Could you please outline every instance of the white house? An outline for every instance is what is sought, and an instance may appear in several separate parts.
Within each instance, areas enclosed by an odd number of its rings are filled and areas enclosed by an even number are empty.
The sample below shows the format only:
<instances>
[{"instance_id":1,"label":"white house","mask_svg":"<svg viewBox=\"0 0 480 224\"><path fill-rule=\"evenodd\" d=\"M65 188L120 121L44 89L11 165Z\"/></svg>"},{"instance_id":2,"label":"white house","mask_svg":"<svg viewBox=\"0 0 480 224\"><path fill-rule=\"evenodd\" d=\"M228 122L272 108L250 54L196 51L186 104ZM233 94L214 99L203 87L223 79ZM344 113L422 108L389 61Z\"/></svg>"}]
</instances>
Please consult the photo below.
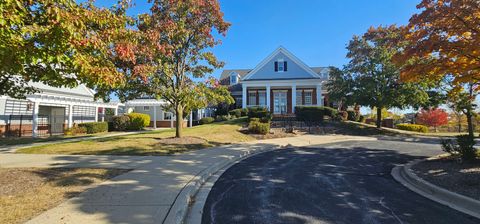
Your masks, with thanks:
<instances>
[{"instance_id":1,"label":"white house","mask_svg":"<svg viewBox=\"0 0 480 224\"><path fill-rule=\"evenodd\" d=\"M328 104L327 97L327 93L323 86L329 77L329 67L309 67L298 58L283 47L279 47L272 53L262 61L253 69L242 69L224 70L221 76L221 83L225 85L229 85L230 92L235 99L237 106L243 108L256 106L267 107L274 115L294 113L295 106L300 105L316 105L321 106Z\"/></svg>"},{"instance_id":2,"label":"white house","mask_svg":"<svg viewBox=\"0 0 480 224\"><path fill-rule=\"evenodd\" d=\"M137 98L139 99L130 100L125 102L126 112L136 112L150 115L150 127L156 128L161 127L167 127L174 128L176 124L176 119L175 115L172 111L164 109L168 107L168 103L164 100L158 100L150 98ZM188 122L184 121L184 126L193 126L193 120L198 120L208 115L206 109L198 109L190 113L187 118Z\"/></svg>"},{"instance_id":3,"label":"white house","mask_svg":"<svg viewBox=\"0 0 480 224\"><path fill-rule=\"evenodd\" d=\"M105 108L113 108L114 114L118 114L118 109L121 104L116 102L106 103L94 100L94 91L83 85L79 85L75 88L59 87L53 87L37 82L30 82L29 85L35 87L39 92L27 95L25 99L14 99L7 96L0 96L0 135L4 135L23 136L30 135L34 137L63 133L66 127L72 127L74 123L90 122L103 120L105 115Z\"/></svg>"}]
</instances>

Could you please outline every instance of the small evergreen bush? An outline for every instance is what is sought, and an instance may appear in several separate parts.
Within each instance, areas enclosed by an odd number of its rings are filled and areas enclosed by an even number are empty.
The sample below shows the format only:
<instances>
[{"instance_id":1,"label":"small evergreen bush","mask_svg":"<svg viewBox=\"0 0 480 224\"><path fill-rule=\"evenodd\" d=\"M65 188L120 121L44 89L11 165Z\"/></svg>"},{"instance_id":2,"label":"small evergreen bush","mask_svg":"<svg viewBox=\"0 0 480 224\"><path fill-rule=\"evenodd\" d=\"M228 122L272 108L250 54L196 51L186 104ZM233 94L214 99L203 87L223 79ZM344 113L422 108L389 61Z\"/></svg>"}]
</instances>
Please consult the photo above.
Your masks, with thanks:
<instances>
[{"instance_id":1,"label":"small evergreen bush","mask_svg":"<svg viewBox=\"0 0 480 224\"><path fill-rule=\"evenodd\" d=\"M213 117L203 117L205 118L201 118L199 122L200 125L213 123L215 120Z\"/></svg>"},{"instance_id":2,"label":"small evergreen bush","mask_svg":"<svg viewBox=\"0 0 480 224\"><path fill-rule=\"evenodd\" d=\"M113 116L112 118L111 125L112 126L111 128L116 131L126 131L129 126L130 121L130 117L126 115L121 115L117 116Z\"/></svg>"},{"instance_id":3,"label":"small evergreen bush","mask_svg":"<svg viewBox=\"0 0 480 224\"><path fill-rule=\"evenodd\" d=\"M462 159L462 161L471 161L475 159L477 154L477 150L474 146L476 143L473 137L469 135L458 135L460 136L456 136L456 142L450 139L445 139L441 141L443 151L447 152L453 156L458 157Z\"/></svg>"},{"instance_id":4,"label":"small evergreen bush","mask_svg":"<svg viewBox=\"0 0 480 224\"><path fill-rule=\"evenodd\" d=\"M217 115L215 119L216 123L217 122L227 121L231 119L229 115Z\"/></svg>"},{"instance_id":5,"label":"small evergreen bush","mask_svg":"<svg viewBox=\"0 0 480 224\"><path fill-rule=\"evenodd\" d=\"M242 109L235 109L230 111L229 110L229 115L234 117L238 118L242 116Z\"/></svg>"},{"instance_id":6,"label":"small evergreen bush","mask_svg":"<svg viewBox=\"0 0 480 224\"><path fill-rule=\"evenodd\" d=\"M409 131L419 132L423 133L427 133L429 128L423 125L413 124L397 124L396 127L397 129Z\"/></svg>"},{"instance_id":7,"label":"small evergreen bush","mask_svg":"<svg viewBox=\"0 0 480 224\"><path fill-rule=\"evenodd\" d=\"M261 122L260 122L258 118L251 118L255 120L253 120L249 122L248 129L249 133L266 135L267 134L270 132L270 122L265 123Z\"/></svg>"},{"instance_id":8,"label":"small evergreen bush","mask_svg":"<svg viewBox=\"0 0 480 224\"><path fill-rule=\"evenodd\" d=\"M272 115L270 111L268 111L268 109L264 107L252 107L248 109L248 116L249 120L252 118L259 118L266 121L270 121L272 119Z\"/></svg>"},{"instance_id":9,"label":"small evergreen bush","mask_svg":"<svg viewBox=\"0 0 480 224\"><path fill-rule=\"evenodd\" d=\"M145 127L149 126L150 124L150 117L148 114L136 113L130 113L126 115L130 118L130 121L127 129L130 130L141 130Z\"/></svg>"},{"instance_id":10,"label":"small evergreen bush","mask_svg":"<svg viewBox=\"0 0 480 224\"><path fill-rule=\"evenodd\" d=\"M71 128L67 128L64 132L65 135L69 136L73 136L81 134L85 134L87 133L87 129L84 127L80 127L76 125Z\"/></svg>"},{"instance_id":11,"label":"small evergreen bush","mask_svg":"<svg viewBox=\"0 0 480 224\"><path fill-rule=\"evenodd\" d=\"M82 127L86 129L86 133L89 134L104 132L107 132L108 130L108 123L106 122L85 122L87 123L82 123L78 124L78 127Z\"/></svg>"}]
</instances>

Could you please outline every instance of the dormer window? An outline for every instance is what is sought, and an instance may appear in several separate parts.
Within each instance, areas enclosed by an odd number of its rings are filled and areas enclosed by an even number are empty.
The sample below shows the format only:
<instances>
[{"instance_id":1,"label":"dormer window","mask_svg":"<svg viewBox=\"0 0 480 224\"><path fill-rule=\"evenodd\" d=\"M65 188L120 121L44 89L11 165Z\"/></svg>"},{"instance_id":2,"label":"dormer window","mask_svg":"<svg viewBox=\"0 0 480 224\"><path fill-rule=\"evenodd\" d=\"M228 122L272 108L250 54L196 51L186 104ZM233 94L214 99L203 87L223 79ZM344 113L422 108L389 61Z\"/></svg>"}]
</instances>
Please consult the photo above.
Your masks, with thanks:
<instances>
[{"instance_id":1,"label":"dormer window","mask_svg":"<svg viewBox=\"0 0 480 224\"><path fill-rule=\"evenodd\" d=\"M231 74L230 72L230 84L233 85L238 83L238 74L236 72L232 72Z\"/></svg>"},{"instance_id":2,"label":"dormer window","mask_svg":"<svg viewBox=\"0 0 480 224\"><path fill-rule=\"evenodd\" d=\"M287 71L287 62L282 59L278 59L280 60L275 61L275 72L283 72Z\"/></svg>"}]
</instances>

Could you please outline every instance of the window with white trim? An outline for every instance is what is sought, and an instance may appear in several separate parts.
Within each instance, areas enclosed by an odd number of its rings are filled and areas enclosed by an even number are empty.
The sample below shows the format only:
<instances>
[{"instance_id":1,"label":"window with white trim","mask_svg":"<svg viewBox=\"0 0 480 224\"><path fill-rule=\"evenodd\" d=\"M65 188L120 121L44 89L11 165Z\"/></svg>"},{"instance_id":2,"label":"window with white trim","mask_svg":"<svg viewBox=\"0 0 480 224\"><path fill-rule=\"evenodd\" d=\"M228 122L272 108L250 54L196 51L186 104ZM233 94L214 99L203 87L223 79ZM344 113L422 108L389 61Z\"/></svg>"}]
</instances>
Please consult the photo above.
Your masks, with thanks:
<instances>
[{"instance_id":1,"label":"window with white trim","mask_svg":"<svg viewBox=\"0 0 480 224\"><path fill-rule=\"evenodd\" d=\"M238 73L235 72L231 72L230 75L230 85L233 85L238 83Z\"/></svg>"},{"instance_id":2,"label":"window with white trim","mask_svg":"<svg viewBox=\"0 0 480 224\"><path fill-rule=\"evenodd\" d=\"M284 70L284 61L282 60L278 60L278 70L279 72L283 72Z\"/></svg>"},{"instance_id":3,"label":"window with white trim","mask_svg":"<svg viewBox=\"0 0 480 224\"><path fill-rule=\"evenodd\" d=\"M259 102L259 106L266 106L266 91L258 91Z\"/></svg>"},{"instance_id":4,"label":"window with white trim","mask_svg":"<svg viewBox=\"0 0 480 224\"><path fill-rule=\"evenodd\" d=\"M311 90L305 90L304 93L304 103L305 101L304 105L312 105L312 101L313 103L312 99L313 91Z\"/></svg>"},{"instance_id":5,"label":"window with white trim","mask_svg":"<svg viewBox=\"0 0 480 224\"><path fill-rule=\"evenodd\" d=\"M302 94L303 90L296 90L296 105L303 105L302 100Z\"/></svg>"},{"instance_id":6,"label":"window with white trim","mask_svg":"<svg viewBox=\"0 0 480 224\"><path fill-rule=\"evenodd\" d=\"M248 94L248 105L256 105L256 91L249 91Z\"/></svg>"},{"instance_id":7,"label":"window with white trim","mask_svg":"<svg viewBox=\"0 0 480 224\"><path fill-rule=\"evenodd\" d=\"M164 112L163 117L164 120L171 120L172 118L172 113L170 112Z\"/></svg>"}]
</instances>

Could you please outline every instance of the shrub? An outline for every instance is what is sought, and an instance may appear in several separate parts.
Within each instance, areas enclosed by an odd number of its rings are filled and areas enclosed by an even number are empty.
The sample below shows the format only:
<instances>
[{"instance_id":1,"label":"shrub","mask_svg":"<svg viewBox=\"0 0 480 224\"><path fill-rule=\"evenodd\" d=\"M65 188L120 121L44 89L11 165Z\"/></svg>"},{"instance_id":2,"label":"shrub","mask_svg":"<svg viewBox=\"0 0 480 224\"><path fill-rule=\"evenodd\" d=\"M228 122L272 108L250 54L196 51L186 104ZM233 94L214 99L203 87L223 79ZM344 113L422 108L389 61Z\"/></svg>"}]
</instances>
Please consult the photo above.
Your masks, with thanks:
<instances>
[{"instance_id":1,"label":"shrub","mask_svg":"<svg viewBox=\"0 0 480 224\"><path fill-rule=\"evenodd\" d=\"M128 127L130 122L130 117L126 115L122 115L118 116L113 116L112 118L111 125L111 129L117 131L123 131L127 130Z\"/></svg>"},{"instance_id":2,"label":"shrub","mask_svg":"<svg viewBox=\"0 0 480 224\"><path fill-rule=\"evenodd\" d=\"M320 107L323 108L324 112L324 115L329 117L332 118L336 118L338 113L339 112L335 109L330 107Z\"/></svg>"},{"instance_id":3,"label":"shrub","mask_svg":"<svg viewBox=\"0 0 480 224\"><path fill-rule=\"evenodd\" d=\"M236 117L238 118L242 116L242 109L236 109L229 111L229 115L232 116Z\"/></svg>"},{"instance_id":4,"label":"shrub","mask_svg":"<svg viewBox=\"0 0 480 224\"><path fill-rule=\"evenodd\" d=\"M396 127L397 129L409 131L419 132L423 133L427 133L429 128L423 125L413 124L397 124Z\"/></svg>"},{"instance_id":5,"label":"shrub","mask_svg":"<svg viewBox=\"0 0 480 224\"><path fill-rule=\"evenodd\" d=\"M358 121L359 119L359 114L358 114L354 111L347 111L347 119L350 121Z\"/></svg>"},{"instance_id":6,"label":"shrub","mask_svg":"<svg viewBox=\"0 0 480 224\"><path fill-rule=\"evenodd\" d=\"M213 123L215 120L213 117L203 117L205 118L201 118L199 122L200 125Z\"/></svg>"},{"instance_id":7,"label":"shrub","mask_svg":"<svg viewBox=\"0 0 480 224\"><path fill-rule=\"evenodd\" d=\"M241 116L247 116L248 114L249 109L247 108L243 108L239 110L241 110Z\"/></svg>"},{"instance_id":8,"label":"shrub","mask_svg":"<svg viewBox=\"0 0 480 224\"><path fill-rule=\"evenodd\" d=\"M460 157L463 161L470 161L475 159L476 157L477 150L478 149L474 148L475 142L474 138L469 135L458 135L460 136L456 136L456 143L451 139L445 139L441 141L443 151L444 151L454 156Z\"/></svg>"},{"instance_id":9,"label":"shrub","mask_svg":"<svg viewBox=\"0 0 480 224\"><path fill-rule=\"evenodd\" d=\"M358 123L359 122L365 123L366 122L366 118L362 115L360 115L358 119Z\"/></svg>"},{"instance_id":10,"label":"shrub","mask_svg":"<svg viewBox=\"0 0 480 224\"><path fill-rule=\"evenodd\" d=\"M65 135L74 136L74 135L85 134L87 133L87 129L84 127L74 126L71 128L67 128L64 132Z\"/></svg>"},{"instance_id":11,"label":"shrub","mask_svg":"<svg viewBox=\"0 0 480 224\"><path fill-rule=\"evenodd\" d=\"M87 123L82 123L78 124L78 127L82 127L86 129L86 133L89 134L104 132L107 132L108 130L108 123L106 122L85 122Z\"/></svg>"},{"instance_id":12,"label":"shrub","mask_svg":"<svg viewBox=\"0 0 480 224\"><path fill-rule=\"evenodd\" d=\"M250 121L248 126L248 130L250 133L257 134L262 134L264 135L269 133L270 131L270 122L264 123L260 122L254 118L253 119L255 120Z\"/></svg>"},{"instance_id":13,"label":"shrub","mask_svg":"<svg viewBox=\"0 0 480 224\"><path fill-rule=\"evenodd\" d=\"M248 109L248 116L249 120L252 118L259 118L265 121L269 121L272 119L272 115L270 111L268 111L268 109L264 107L252 107Z\"/></svg>"},{"instance_id":14,"label":"shrub","mask_svg":"<svg viewBox=\"0 0 480 224\"><path fill-rule=\"evenodd\" d=\"M227 121L231 119L232 118L228 115L217 115L215 119L216 123L217 122Z\"/></svg>"},{"instance_id":15,"label":"shrub","mask_svg":"<svg viewBox=\"0 0 480 224\"><path fill-rule=\"evenodd\" d=\"M298 120L304 121L306 123L318 123L323 122L325 111L323 107L313 106L298 106L296 107L295 108L295 114Z\"/></svg>"},{"instance_id":16,"label":"shrub","mask_svg":"<svg viewBox=\"0 0 480 224\"><path fill-rule=\"evenodd\" d=\"M340 111L336 113L335 119L341 121L346 121L348 117L348 115L347 111Z\"/></svg>"},{"instance_id":17,"label":"shrub","mask_svg":"<svg viewBox=\"0 0 480 224\"><path fill-rule=\"evenodd\" d=\"M127 128L129 130L141 130L145 127L149 126L150 124L150 117L148 114L136 113L130 113L127 115L130 119L130 121Z\"/></svg>"}]
</instances>

